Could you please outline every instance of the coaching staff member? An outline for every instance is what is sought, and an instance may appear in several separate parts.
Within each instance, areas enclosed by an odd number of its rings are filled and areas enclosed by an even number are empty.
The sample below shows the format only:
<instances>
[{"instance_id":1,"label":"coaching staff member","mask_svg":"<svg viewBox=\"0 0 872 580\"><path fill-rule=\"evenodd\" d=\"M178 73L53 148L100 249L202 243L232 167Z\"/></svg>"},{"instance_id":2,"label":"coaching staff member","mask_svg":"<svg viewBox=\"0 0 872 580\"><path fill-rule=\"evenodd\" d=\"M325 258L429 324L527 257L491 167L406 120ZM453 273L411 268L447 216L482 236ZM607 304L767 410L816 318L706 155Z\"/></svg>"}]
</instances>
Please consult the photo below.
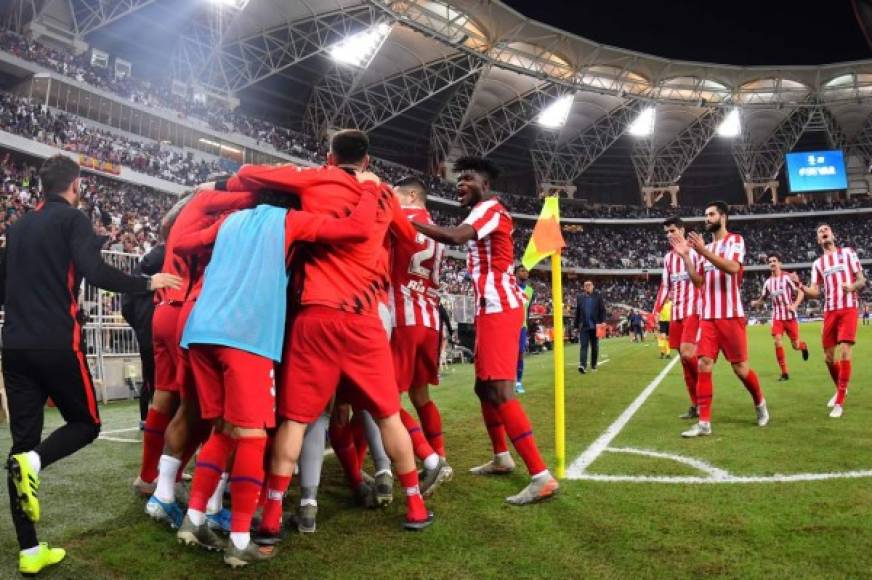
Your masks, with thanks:
<instances>
[{"instance_id":1,"label":"coaching staff member","mask_svg":"<svg viewBox=\"0 0 872 580\"><path fill-rule=\"evenodd\" d=\"M591 370L597 370L598 348L597 325L605 322L606 312L603 300L599 293L594 291L592 280L586 280L583 285L583 292L577 295L577 305L575 315L575 325L578 330L580 346L580 358L578 370L582 375L586 372L588 348L590 345L591 355Z\"/></svg>"},{"instance_id":2,"label":"coaching staff member","mask_svg":"<svg viewBox=\"0 0 872 580\"><path fill-rule=\"evenodd\" d=\"M4 262L0 266L0 297L5 305L2 359L4 377L10 412L11 450L7 466L11 513L20 547L19 571L31 575L64 558L65 551L38 543L34 524L41 518L37 496L40 470L88 445L99 434L100 422L92 380L80 342L77 296L83 278L101 288L115 292L142 292L160 288L181 286L181 280L173 275L157 274L150 278L130 276L102 262L99 240L86 215L79 209L80 169L77 162L59 155L46 160L39 172L43 197L39 205L9 228ZM49 396L54 401L66 423L42 441L43 408Z\"/></svg>"}]
</instances>

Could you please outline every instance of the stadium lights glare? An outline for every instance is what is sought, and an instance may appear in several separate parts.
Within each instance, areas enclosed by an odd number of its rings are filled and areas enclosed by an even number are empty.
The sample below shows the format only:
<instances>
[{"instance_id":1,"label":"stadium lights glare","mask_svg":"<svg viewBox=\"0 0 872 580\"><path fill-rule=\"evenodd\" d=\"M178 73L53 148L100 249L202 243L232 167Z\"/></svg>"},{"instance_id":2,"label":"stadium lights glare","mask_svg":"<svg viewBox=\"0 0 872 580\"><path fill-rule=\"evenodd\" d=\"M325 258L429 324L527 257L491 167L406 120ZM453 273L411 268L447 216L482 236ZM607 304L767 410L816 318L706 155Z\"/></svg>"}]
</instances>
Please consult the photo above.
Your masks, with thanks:
<instances>
[{"instance_id":1,"label":"stadium lights glare","mask_svg":"<svg viewBox=\"0 0 872 580\"><path fill-rule=\"evenodd\" d=\"M249 2L249 0L211 0L213 3L218 5L236 9L237 10L243 10Z\"/></svg>"},{"instance_id":2,"label":"stadium lights glare","mask_svg":"<svg viewBox=\"0 0 872 580\"><path fill-rule=\"evenodd\" d=\"M718 127L717 130L717 134L722 137L738 137L741 133L741 122L739 108L735 108L729 112Z\"/></svg>"},{"instance_id":3,"label":"stadium lights glare","mask_svg":"<svg viewBox=\"0 0 872 580\"><path fill-rule=\"evenodd\" d=\"M628 134L638 137L646 137L653 133L655 121L655 111L654 107L646 107L631 124L628 129Z\"/></svg>"},{"instance_id":4,"label":"stadium lights glare","mask_svg":"<svg viewBox=\"0 0 872 580\"><path fill-rule=\"evenodd\" d=\"M574 100L574 95L571 94L560 97L539 113L537 117L537 123L543 127L550 129L557 129L563 127L566 122Z\"/></svg>"},{"instance_id":5,"label":"stadium lights glare","mask_svg":"<svg viewBox=\"0 0 872 580\"><path fill-rule=\"evenodd\" d=\"M339 42L329 49L329 53L335 61L361 68L367 65L391 30L390 24L380 23L372 27L348 37Z\"/></svg>"}]
</instances>

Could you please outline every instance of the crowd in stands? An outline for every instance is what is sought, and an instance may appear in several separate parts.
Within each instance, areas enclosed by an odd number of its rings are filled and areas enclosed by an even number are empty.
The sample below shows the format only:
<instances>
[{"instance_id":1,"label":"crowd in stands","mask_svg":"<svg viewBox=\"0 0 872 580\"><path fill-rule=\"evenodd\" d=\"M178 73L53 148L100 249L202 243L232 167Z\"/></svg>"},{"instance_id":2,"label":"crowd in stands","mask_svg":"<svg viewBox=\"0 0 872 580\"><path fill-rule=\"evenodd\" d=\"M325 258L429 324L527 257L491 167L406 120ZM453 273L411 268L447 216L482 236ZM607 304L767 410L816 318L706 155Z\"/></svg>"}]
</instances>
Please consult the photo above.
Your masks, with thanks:
<instances>
[{"instance_id":1,"label":"crowd in stands","mask_svg":"<svg viewBox=\"0 0 872 580\"><path fill-rule=\"evenodd\" d=\"M110 179L84 174L81 183L82 208L90 217L98 234L104 237L103 249L143 255L158 243L161 217L169 208L174 200L173 196L146 188ZM36 206L39 200L38 175L38 164L15 159L8 153L0 152L0 183L2 183L0 236L4 236L7 227Z\"/></svg>"},{"instance_id":2,"label":"crowd in stands","mask_svg":"<svg viewBox=\"0 0 872 580\"><path fill-rule=\"evenodd\" d=\"M170 181L191 186L206 181L212 174L222 171L218 163L195 158L192 152L183 153L174 148L164 147L155 142L149 143L131 139L115 133L87 126L81 118L53 110L44 105L33 103L30 99L0 92L0 129L12 133L62 149L79 153Z\"/></svg>"}]
</instances>

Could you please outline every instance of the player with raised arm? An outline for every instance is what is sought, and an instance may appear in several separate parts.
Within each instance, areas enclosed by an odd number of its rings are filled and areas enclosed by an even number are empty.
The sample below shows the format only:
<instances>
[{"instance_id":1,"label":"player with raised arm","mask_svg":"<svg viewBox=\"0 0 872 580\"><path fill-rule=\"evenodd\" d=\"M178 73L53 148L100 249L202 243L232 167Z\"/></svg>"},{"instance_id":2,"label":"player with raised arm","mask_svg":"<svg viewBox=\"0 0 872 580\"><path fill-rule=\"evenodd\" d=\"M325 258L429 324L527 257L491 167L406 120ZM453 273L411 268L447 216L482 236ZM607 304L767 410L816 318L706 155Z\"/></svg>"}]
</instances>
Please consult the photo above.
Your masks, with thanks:
<instances>
[{"instance_id":1,"label":"player with raised arm","mask_svg":"<svg viewBox=\"0 0 872 580\"><path fill-rule=\"evenodd\" d=\"M771 331L775 346L776 358L781 371L780 381L790 380L782 342L782 335L787 334L793 349L802 351L803 360L808 360L808 351L806 343L800 340L797 318L797 309L804 297L804 292L799 290L798 286L782 268L782 262L779 254L771 251L766 258L771 274L764 284L760 298L751 302L752 308L758 308L762 306L767 296L770 297L772 310L772 327Z\"/></svg>"},{"instance_id":2,"label":"player with raised arm","mask_svg":"<svg viewBox=\"0 0 872 580\"><path fill-rule=\"evenodd\" d=\"M421 421L421 425L404 409L400 409L400 415L411 437L416 455L424 464L424 471L421 476L421 487L425 498L431 495L442 482L452 477L453 471L446 461L440 412L429 396L429 385L439 385L439 361L441 322L439 312L439 275L444 245L419 233L414 241L396 239L392 245L391 284L390 302L393 326L391 346L398 387L401 393L406 391ZM428 190L425 184L417 177L408 177L395 184L395 192L406 216L412 222L433 223L426 206Z\"/></svg>"},{"instance_id":3,"label":"player with raised arm","mask_svg":"<svg viewBox=\"0 0 872 580\"><path fill-rule=\"evenodd\" d=\"M712 370L719 353L723 352L725 357L731 364L734 372L751 395L755 406L757 425L762 427L769 423L768 407L757 376L748 363L748 352L746 324L740 288L742 280L745 251L744 239L740 235L727 231L728 207L724 201L715 201L708 204L705 211L705 229L713 238L712 242L706 245L703 236L695 232L690 232L686 243L702 257L698 273L704 274L702 309L698 347L698 376L696 393L699 418L699 422L690 429L682 433L683 437L692 438L711 434ZM673 247L683 253L683 242L673 239Z\"/></svg>"},{"instance_id":4,"label":"player with raised arm","mask_svg":"<svg viewBox=\"0 0 872 580\"><path fill-rule=\"evenodd\" d=\"M699 272L701 257L696 251L690 248L685 239L685 224L679 216L673 216L663 221L663 229L672 248L664 257L663 263L662 280L653 311L660 312L668 299L672 301L672 316L669 326L669 348L679 350L684 374L685 383L691 404L687 412L679 417L685 419L698 419L696 391L698 372L697 347L701 298L700 286L704 283L703 275Z\"/></svg>"},{"instance_id":5,"label":"player with raised arm","mask_svg":"<svg viewBox=\"0 0 872 580\"><path fill-rule=\"evenodd\" d=\"M492 443L494 455L491 461L470 471L480 475L505 474L515 470L506 442L507 434L524 461L533 481L519 493L506 499L510 504L523 505L552 497L560 486L544 463L534 439L531 424L519 400L515 399L514 386L517 369L518 347L524 312L524 296L517 284L513 272L512 218L491 188L491 184L498 175L499 169L484 158L464 157L455 161L454 168L459 174L457 187L462 207L472 207L468 217L458 227L445 227L413 222L417 230L440 242L452 245L468 245L468 266L472 279L476 302L475 391L480 400L483 418Z\"/></svg>"},{"instance_id":6,"label":"player with raised arm","mask_svg":"<svg viewBox=\"0 0 872 580\"><path fill-rule=\"evenodd\" d=\"M822 339L826 363L837 391L827 405L832 408L830 418L841 418L852 371L852 349L856 339L856 332L859 314L859 301L858 292L866 286L866 280L857 253L849 247L838 247L831 227L827 223L817 226L817 240L823 251L823 255L814 261L812 268L811 285L805 286L794 272L791 276L792 280L808 298L823 298L824 324Z\"/></svg>"}]
</instances>

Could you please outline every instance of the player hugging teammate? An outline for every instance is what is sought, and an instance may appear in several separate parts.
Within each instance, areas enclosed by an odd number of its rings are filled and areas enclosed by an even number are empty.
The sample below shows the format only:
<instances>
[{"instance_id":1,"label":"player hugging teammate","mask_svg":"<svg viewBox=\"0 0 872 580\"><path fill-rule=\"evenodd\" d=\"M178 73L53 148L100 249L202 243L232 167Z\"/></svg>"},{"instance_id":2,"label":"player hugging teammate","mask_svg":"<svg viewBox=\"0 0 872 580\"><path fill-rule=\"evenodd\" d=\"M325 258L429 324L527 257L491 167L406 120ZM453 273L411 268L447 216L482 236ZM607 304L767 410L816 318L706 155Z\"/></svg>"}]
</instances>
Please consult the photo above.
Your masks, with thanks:
<instances>
[{"instance_id":1,"label":"player hugging teammate","mask_svg":"<svg viewBox=\"0 0 872 580\"><path fill-rule=\"evenodd\" d=\"M184 280L180 292L162 295L154 333L162 348L159 363L165 395L158 398L147 419L142 471L133 486L140 495L150 495L146 513L175 527L180 542L223 552L226 564L236 567L272 558L285 534L282 501L298 465L304 493L296 524L300 531L315 531L316 495L328 419L332 414L331 441L359 499L367 506L392 500L392 463L408 506L404 528L419 531L434 521L423 500L454 475L447 462L441 415L428 389L437 383L442 324L439 312L439 270L445 244L469 243L469 266L479 304L477 319L476 389L494 452L493 461L471 471L481 475L507 473L515 467L507 447L507 436L526 463L533 481L507 502L520 506L553 496L559 487L540 457L528 418L513 392L524 298L513 277L512 218L488 188L498 171L482 159L460 159L458 190L471 215L459 228L435 227L426 208L427 185L415 177L402 180L391 189L368 170L368 138L364 132L348 130L335 133L325 167L245 166L228 179L200 186L194 196L177 210L168 245L167 265ZM193 451L200 445L186 512L177 501L174 485ZM374 482L360 470L366 447L378 448L385 461ZM407 391L418 418L403 409L399 397ZM224 486L230 487L231 510L223 509ZM365 417L373 424L368 442L362 436Z\"/></svg>"}]
</instances>

